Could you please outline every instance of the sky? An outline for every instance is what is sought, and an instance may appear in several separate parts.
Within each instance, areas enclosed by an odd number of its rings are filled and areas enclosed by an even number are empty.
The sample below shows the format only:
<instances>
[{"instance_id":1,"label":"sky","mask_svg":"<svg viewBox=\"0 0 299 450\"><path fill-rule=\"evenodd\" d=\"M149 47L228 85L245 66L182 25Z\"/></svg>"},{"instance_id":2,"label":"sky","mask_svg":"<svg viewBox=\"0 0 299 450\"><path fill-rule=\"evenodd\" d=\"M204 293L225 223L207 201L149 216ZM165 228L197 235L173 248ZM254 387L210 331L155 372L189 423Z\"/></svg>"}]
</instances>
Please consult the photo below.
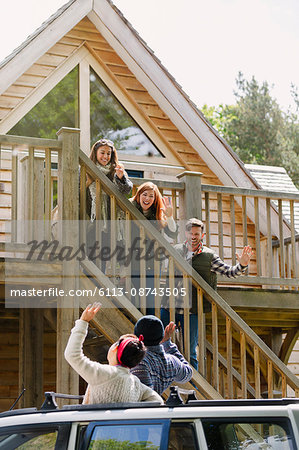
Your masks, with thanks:
<instances>
[{"instance_id":1,"label":"sky","mask_svg":"<svg viewBox=\"0 0 299 450\"><path fill-rule=\"evenodd\" d=\"M292 102L290 91L291 82L299 87L299 0L130 0L114 0L114 4L118 7L159 59L197 106L201 107L205 103L209 105L230 104L236 102L233 92L236 88L235 80L240 70L248 81L253 75L260 83L265 81L274 86L271 93L285 111ZM0 62L4 59L53 13L60 7L65 4L67 0L17 0L6 2L2 0L0 36Z\"/></svg>"}]
</instances>

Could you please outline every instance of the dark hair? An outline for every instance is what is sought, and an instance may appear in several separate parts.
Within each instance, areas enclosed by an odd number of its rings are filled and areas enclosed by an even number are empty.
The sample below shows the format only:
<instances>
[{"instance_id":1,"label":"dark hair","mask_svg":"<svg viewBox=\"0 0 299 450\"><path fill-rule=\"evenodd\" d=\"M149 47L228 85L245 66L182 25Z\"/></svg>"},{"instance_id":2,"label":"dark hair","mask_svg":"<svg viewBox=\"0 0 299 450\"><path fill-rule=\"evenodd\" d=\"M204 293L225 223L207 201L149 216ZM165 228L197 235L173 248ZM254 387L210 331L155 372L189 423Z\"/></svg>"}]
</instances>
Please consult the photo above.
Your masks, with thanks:
<instances>
[{"instance_id":1,"label":"dark hair","mask_svg":"<svg viewBox=\"0 0 299 450\"><path fill-rule=\"evenodd\" d=\"M133 340L128 343L125 347L122 353L121 360L121 364L129 368L133 368L134 367L141 362L145 355L146 351L145 344L136 337L137 338ZM129 335L124 335L126 336L122 336L119 340L118 343L119 344Z\"/></svg>"},{"instance_id":2,"label":"dark hair","mask_svg":"<svg viewBox=\"0 0 299 450\"><path fill-rule=\"evenodd\" d=\"M107 176L110 180L113 180L115 172L115 167L119 164L118 159L117 153L114 145L111 141L104 139L100 139L99 141L95 142L91 149L91 151L89 157L95 164L98 162L97 157L97 151L100 147L104 146L108 146L111 150L111 158L110 160L111 168Z\"/></svg>"},{"instance_id":3,"label":"dark hair","mask_svg":"<svg viewBox=\"0 0 299 450\"><path fill-rule=\"evenodd\" d=\"M204 223L200 220L196 218L191 218L186 222L185 229L186 231L190 231L192 227L198 227L202 229L203 232L204 230Z\"/></svg>"}]
</instances>

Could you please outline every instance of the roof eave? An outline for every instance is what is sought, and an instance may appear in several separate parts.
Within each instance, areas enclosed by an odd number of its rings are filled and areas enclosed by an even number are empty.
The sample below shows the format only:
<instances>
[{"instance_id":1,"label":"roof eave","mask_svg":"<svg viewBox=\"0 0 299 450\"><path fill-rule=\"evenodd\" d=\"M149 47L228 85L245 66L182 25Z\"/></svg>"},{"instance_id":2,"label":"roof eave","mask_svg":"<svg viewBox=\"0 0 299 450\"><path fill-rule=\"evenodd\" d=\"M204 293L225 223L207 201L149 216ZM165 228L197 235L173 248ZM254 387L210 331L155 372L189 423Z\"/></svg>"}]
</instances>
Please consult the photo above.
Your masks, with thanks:
<instances>
[{"instance_id":1,"label":"roof eave","mask_svg":"<svg viewBox=\"0 0 299 450\"><path fill-rule=\"evenodd\" d=\"M29 68L54 45L60 39L91 11L94 0L70 0L46 21L18 47L9 56L4 59L0 65L0 95Z\"/></svg>"}]
</instances>

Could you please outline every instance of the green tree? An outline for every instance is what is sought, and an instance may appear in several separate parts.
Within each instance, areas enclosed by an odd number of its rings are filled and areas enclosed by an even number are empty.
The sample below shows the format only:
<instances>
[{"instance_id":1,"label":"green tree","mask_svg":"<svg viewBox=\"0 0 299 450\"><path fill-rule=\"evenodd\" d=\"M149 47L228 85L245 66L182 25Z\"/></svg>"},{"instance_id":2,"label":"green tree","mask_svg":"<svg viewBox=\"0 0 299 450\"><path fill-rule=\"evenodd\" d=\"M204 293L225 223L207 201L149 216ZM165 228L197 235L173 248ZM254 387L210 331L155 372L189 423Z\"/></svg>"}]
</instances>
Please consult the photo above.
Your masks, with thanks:
<instances>
[{"instance_id":1,"label":"green tree","mask_svg":"<svg viewBox=\"0 0 299 450\"><path fill-rule=\"evenodd\" d=\"M23 136L31 136L43 138L50 138L55 139L57 131L62 127L78 127L78 67L76 67L67 75L32 109L10 130L8 134Z\"/></svg>"},{"instance_id":2,"label":"green tree","mask_svg":"<svg viewBox=\"0 0 299 450\"><path fill-rule=\"evenodd\" d=\"M295 183L299 187L299 125L298 120L299 102L298 89L293 85L291 91L296 107L296 113L282 111L276 100L272 98L269 84L265 81L260 85L254 77L248 82L240 71L236 80L237 88L234 93L236 100L236 105L220 105L216 107L209 107L204 104L203 111L207 118L240 157L244 163L251 163L284 166Z\"/></svg>"}]
</instances>

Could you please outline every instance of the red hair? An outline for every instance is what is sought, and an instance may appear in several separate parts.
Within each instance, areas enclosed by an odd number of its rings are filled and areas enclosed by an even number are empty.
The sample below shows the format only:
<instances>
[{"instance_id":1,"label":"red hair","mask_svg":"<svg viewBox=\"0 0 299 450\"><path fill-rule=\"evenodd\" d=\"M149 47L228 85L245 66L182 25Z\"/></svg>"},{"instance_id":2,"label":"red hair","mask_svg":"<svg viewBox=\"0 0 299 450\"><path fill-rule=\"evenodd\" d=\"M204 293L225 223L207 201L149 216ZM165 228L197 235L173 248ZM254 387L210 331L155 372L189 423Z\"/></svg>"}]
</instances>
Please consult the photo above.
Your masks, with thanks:
<instances>
[{"instance_id":1,"label":"red hair","mask_svg":"<svg viewBox=\"0 0 299 450\"><path fill-rule=\"evenodd\" d=\"M154 183L150 182L146 182L139 186L139 187L135 195L132 199L132 201L136 201L140 206L140 196L144 191L149 190L153 190L155 195L153 206L155 208L156 214L156 220L160 222L161 226L164 228L167 224L165 215L164 210L165 209L162 196L158 188Z\"/></svg>"}]
</instances>

